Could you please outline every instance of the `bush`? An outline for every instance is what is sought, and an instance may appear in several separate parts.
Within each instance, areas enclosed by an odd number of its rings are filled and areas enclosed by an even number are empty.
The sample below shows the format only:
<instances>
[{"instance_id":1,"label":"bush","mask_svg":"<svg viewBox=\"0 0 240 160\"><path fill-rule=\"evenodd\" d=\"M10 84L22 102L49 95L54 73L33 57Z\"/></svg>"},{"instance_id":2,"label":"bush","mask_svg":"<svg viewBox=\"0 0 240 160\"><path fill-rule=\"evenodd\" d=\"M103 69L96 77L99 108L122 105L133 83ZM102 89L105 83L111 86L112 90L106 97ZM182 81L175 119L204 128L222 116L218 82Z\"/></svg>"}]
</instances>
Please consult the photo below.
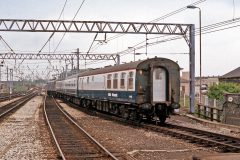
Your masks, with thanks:
<instances>
[{"instance_id":1,"label":"bush","mask_svg":"<svg viewBox=\"0 0 240 160\"><path fill-rule=\"evenodd\" d=\"M224 93L240 93L240 85L235 83L219 83L218 85L214 85L210 87L208 93L208 97L212 99L223 100L224 98Z\"/></svg>"}]
</instances>

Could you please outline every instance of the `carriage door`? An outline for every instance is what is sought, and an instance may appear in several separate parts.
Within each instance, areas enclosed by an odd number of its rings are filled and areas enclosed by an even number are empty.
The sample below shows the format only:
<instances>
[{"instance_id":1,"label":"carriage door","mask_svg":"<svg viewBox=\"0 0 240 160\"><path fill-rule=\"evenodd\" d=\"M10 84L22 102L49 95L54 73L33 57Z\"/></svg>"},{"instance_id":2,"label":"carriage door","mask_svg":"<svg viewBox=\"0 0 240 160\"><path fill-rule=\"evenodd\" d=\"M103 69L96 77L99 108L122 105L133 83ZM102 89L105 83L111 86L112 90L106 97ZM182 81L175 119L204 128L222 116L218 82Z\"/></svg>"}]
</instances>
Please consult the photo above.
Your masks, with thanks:
<instances>
[{"instance_id":1,"label":"carriage door","mask_svg":"<svg viewBox=\"0 0 240 160\"><path fill-rule=\"evenodd\" d=\"M167 101L166 100L166 71L162 68L154 68L153 73L153 87L152 85L153 89L152 89L153 91L153 102Z\"/></svg>"}]
</instances>

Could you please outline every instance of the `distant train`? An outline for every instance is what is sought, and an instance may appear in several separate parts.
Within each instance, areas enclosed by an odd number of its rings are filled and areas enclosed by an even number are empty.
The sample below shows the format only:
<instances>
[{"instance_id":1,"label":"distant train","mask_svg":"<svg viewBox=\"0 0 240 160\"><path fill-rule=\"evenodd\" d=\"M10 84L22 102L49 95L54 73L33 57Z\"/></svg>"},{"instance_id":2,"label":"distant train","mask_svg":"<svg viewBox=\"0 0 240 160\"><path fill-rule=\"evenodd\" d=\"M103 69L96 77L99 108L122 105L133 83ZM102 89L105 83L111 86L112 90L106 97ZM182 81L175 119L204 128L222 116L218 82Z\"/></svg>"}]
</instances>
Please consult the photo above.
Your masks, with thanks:
<instances>
[{"instance_id":1,"label":"distant train","mask_svg":"<svg viewBox=\"0 0 240 160\"><path fill-rule=\"evenodd\" d=\"M56 97L64 99L81 106L88 108L92 108L106 112L129 119L136 120L140 120L144 118L150 121L155 117L159 118L160 122L164 123L167 117L172 113L174 109L178 109L180 107L179 103L180 91L180 69L178 64L171 60L164 58L153 58L151 59L143 60L124 64L86 71L80 73L69 77L63 80L54 80L47 83L47 91L49 95L53 95Z\"/></svg>"}]
</instances>

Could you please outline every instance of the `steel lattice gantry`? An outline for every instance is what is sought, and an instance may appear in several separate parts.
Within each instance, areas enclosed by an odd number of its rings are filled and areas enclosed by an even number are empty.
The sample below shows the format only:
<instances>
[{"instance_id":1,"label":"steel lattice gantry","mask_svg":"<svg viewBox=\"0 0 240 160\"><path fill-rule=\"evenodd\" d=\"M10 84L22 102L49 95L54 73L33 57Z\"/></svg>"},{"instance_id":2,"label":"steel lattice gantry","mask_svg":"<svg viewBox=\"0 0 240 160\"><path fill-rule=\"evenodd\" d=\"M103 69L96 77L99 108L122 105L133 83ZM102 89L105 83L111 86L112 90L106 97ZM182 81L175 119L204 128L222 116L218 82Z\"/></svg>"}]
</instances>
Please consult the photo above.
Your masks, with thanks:
<instances>
[{"instance_id":1,"label":"steel lattice gantry","mask_svg":"<svg viewBox=\"0 0 240 160\"><path fill-rule=\"evenodd\" d=\"M79 59L94 60L111 60L118 61L118 59L119 55L115 54L43 54L23 53L0 53L0 59L16 59L37 60L64 60L62 59L71 60L75 60L79 58Z\"/></svg>"},{"instance_id":2,"label":"steel lattice gantry","mask_svg":"<svg viewBox=\"0 0 240 160\"><path fill-rule=\"evenodd\" d=\"M94 21L77 21L55 20L36 20L14 19L0 19L0 31L15 31L38 32L84 32L107 33L126 33L149 34L161 34L182 35L186 35L190 28L190 25L186 24L175 24L153 23L148 23L126 22L116 22Z\"/></svg>"},{"instance_id":3,"label":"steel lattice gantry","mask_svg":"<svg viewBox=\"0 0 240 160\"><path fill-rule=\"evenodd\" d=\"M190 52L189 56L190 82L190 112L194 114L195 80L195 42L194 31L195 29L194 24L184 24L162 23L151 23L129 22L117 22L95 21L78 21L56 20L38 20L16 19L0 19L0 31L9 31L32 32L78 32L78 33L82 32L95 33L120 33L143 34L159 34L178 35L182 35L185 39L189 47L189 52Z\"/></svg>"}]
</instances>

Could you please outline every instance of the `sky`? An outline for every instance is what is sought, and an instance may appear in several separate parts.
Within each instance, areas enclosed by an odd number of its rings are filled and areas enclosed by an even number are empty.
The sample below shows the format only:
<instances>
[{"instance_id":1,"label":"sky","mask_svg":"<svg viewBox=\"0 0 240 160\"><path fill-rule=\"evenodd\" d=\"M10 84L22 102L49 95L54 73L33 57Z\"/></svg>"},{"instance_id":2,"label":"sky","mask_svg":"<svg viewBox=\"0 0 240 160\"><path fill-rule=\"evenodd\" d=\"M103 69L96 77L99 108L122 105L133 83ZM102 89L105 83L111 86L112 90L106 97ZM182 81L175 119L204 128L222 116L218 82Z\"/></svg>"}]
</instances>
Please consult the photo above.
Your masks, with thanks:
<instances>
[{"instance_id":1,"label":"sky","mask_svg":"<svg viewBox=\"0 0 240 160\"><path fill-rule=\"evenodd\" d=\"M172 0L170 1L162 0L85 0L82 7L74 20L96 21L148 22L196 2L196 0ZM240 27L234 27L234 28L206 34L202 34L202 76L220 76L240 66ZM171 59L177 62L184 72L189 70L189 49L187 44L183 39L162 43L152 46L145 47L146 35L136 35L128 34L102 44L95 41L89 53L107 53L116 54L126 50L130 47L132 47L141 42L144 48L134 51L142 55L136 55L136 59L143 59L155 57L163 57ZM0 19L36 19L57 20L66 0L37 0L5 0L1 2L0 11ZM197 7L201 8L202 27L224 21L237 19L240 15L240 0L203 0ZM0 32L0 34L12 49L17 53L22 53L29 52L36 53L40 50L51 34L52 33L4 32ZM24 61L20 66L21 60L13 61L6 60L2 69L2 79L7 78L4 74L6 71L6 66L14 68L14 66L23 72L25 76L33 75L45 78L48 72L52 73L59 72L65 65L65 61L53 61L50 66L49 61ZM67 33L55 53L70 53L75 51L78 47L80 52L87 53L94 38L95 34L91 33ZM159 23L170 23L195 24L197 29L199 26L199 13L197 9L186 9L181 12L156 22ZM68 0L60 20L72 20L83 0ZM44 53L49 53L54 51L63 34L57 32L43 50ZM91 62L87 62L87 68L98 68L107 65L113 65L114 61ZM196 58L196 76L199 76L199 36L195 36ZM125 52L128 54L121 56L121 62L126 62L133 61L133 50ZM149 43L165 39L160 35L148 35ZM11 50L0 40L0 53L5 53ZM84 61L80 61L80 68L85 68ZM103 39L105 35L99 34L97 40ZM107 34L108 38L117 34ZM237 22L232 25L239 25L240 23ZM20 72L16 71L16 78Z\"/></svg>"}]
</instances>

